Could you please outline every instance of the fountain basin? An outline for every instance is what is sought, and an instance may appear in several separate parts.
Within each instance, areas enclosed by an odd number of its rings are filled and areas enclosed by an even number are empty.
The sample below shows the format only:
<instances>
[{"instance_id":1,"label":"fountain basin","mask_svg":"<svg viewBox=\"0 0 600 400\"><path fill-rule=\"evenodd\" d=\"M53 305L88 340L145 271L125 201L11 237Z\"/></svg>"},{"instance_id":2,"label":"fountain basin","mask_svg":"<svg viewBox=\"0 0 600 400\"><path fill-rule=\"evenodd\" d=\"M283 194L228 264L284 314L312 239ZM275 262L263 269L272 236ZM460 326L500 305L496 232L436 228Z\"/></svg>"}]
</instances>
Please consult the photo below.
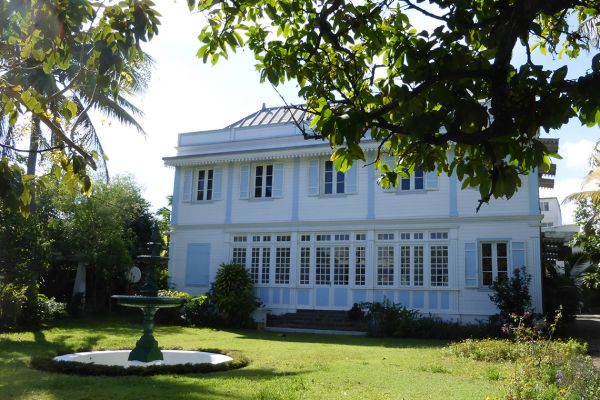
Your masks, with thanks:
<instances>
[{"instance_id":1,"label":"fountain basin","mask_svg":"<svg viewBox=\"0 0 600 400\"><path fill-rule=\"evenodd\" d=\"M131 361L128 360L130 350L110 350L108 351L100 351L73 353L54 357L52 361L63 362L76 362L80 363L122 367L126 368L131 367L147 367L157 365L164 365L169 366L191 364L208 364L217 365L234 360L226 355L214 353L195 351L171 350L162 350L164 359L149 362Z\"/></svg>"},{"instance_id":2,"label":"fountain basin","mask_svg":"<svg viewBox=\"0 0 600 400\"><path fill-rule=\"evenodd\" d=\"M180 297L154 296L143 296L121 295L113 295L112 298L116 300L119 305L130 307L146 307L148 306L156 308L168 308L180 306L184 301L184 299Z\"/></svg>"}]
</instances>

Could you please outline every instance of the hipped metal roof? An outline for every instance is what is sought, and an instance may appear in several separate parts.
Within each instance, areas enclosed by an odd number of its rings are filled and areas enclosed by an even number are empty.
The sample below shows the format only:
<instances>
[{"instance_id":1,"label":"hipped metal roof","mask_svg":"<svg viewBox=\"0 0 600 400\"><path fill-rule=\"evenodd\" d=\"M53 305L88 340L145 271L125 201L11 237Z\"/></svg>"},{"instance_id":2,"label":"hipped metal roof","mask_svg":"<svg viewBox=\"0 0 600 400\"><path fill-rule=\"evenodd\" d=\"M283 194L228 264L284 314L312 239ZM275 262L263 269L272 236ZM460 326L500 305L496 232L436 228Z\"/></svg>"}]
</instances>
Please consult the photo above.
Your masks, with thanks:
<instances>
[{"instance_id":1,"label":"hipped metal roof","mask_svg":"<svg viewBox=\"0 0 600 400\"><path fill-rule=\"evenodd\" d=\"M292 123L300 123L310 120L311 116L305 109L305 107L298 105L273 107L267 108L263 102L262 109L243 118L226 127L226 129L266 125Z\"/></svg>"}]
</instances>

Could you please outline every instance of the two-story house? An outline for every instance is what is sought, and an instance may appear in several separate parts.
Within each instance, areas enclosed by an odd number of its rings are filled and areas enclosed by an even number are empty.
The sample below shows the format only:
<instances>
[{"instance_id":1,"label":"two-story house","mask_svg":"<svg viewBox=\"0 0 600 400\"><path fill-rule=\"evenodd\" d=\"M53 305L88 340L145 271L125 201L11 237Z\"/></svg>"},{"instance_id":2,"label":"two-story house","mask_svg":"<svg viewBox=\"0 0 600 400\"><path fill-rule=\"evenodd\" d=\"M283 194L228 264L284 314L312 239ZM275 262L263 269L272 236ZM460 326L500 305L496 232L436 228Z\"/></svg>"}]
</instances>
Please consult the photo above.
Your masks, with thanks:
<instances>
[{"instance_id":1,"label":"two-story house","mask_svg":"<svg viewBox=\"0 0 600 400\"><path fill-rule=\"evenodd\" d=\"M197 294L207 291L220 263L233 262L246 266L255 284L256 294L273 313L292 312L299 309L347 310L355 303L388 299L413 309L447 318L469 321L496 313L496 308L489 298L489 286L496 277L509 275L514 268L525 266L532 277L531 292L534 307L541 311L540 216L537 173L524 176L522 188L509 200L493 200L476 214L479 192L473 189L462 190L457 177L417 171L408 178L402 178L395 189L383 189L377 184L378 173L369 163L375 159L377 143L364 142L363 148L368 157L367 163L357 161L347 173L338 172L329 158L332 151L328 143L304 139L296 124L308 118L300 111L264 107L257 112L223 129L179 134L176 156L164 158L165 164L175 168L169 272L175 289Z\"/></svg>"}]
</instances>

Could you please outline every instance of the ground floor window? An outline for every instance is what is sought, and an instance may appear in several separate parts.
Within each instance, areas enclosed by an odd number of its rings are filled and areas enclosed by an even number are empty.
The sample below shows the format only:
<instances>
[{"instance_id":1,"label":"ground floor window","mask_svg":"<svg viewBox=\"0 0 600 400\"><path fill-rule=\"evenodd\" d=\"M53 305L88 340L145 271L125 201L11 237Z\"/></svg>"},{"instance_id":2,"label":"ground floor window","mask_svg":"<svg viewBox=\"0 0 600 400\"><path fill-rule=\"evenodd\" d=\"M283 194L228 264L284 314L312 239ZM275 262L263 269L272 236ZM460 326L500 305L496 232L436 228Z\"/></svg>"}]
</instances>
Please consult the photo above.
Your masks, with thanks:
<instances>
[{"instance_id":1,"label":"ground floor window","mask_svg":"<svg viewBox=\"0 0 600 400\"><path fill-rule=\"evenodd\" d=\"M431 247L430 257L431 273L430 271L431 279L431 286L448 286L448 246L444 245L436 245Z\"/></svg>"},{"instance_id":2,"label":"ground floor window","mask_svg":"<svg viewBox=\"0 0 600 400\"><path fill-rule=\"evenodd\" d=\"M394 285L394 246L388 246L377 246L377 285L384 286L390 286Z\"/></svg>"},{"instance_id":3,"label":"ground floor window","mask_svg":"<svg viewBox=\"0 0 600 400\"><path fill-rule=\"evenodd\" d=\"M289 247L276 247L275 268L275 284L289 284L290 280L290 265L291 253Z\"/></svg>"},{"instance_id":4,"label":"ground floor window","mask_svg":"<svg viewBox=\"0 0 600 400\"><path fill-rule=\"evenodd\" d=\"M480 247L481 261L480 259L482 282L483 286L489 286L493 284L494 279L506 279L508 276L508 242L481 242Z\"/></svg>"},{"instance_id":5,"label":"ground floor window","mask_svg":"<svg viewBox=\"0 0 600 400\"><path fill-rule=\"evenodd\" d=\"M356 287L372 285L376 287L448 287L450 274L448 232L372 232L372 247L368 246L366 233L346 232L322 232L295 234L256 233L247 235L234 234L232 246L232 261L248 268L252 281L256 284L335 286L349 286ZM483 283L489 285L495 277L507 275L507 242L482 242L481 247L481 266Z\"/></svg>"}]
</instances>

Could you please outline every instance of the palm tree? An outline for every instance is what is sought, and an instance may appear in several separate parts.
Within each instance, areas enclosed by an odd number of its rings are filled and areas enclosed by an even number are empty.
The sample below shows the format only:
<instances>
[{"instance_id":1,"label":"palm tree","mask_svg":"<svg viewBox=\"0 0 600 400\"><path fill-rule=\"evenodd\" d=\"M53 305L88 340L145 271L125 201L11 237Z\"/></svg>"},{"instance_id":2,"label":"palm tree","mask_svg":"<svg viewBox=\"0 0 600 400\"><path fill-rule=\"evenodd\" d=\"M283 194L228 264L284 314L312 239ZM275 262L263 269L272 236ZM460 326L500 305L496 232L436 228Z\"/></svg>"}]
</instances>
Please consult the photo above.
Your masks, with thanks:
<instances>
[{"instance_id":1,"label":"palm tree","mask_svg":"<svg viewBox=\"0 0 600 400\"><path fill-rule=\"evenodd\" d=\"M599 150L600 142L598 142L594 150L594 154L591 156L590 163L592 165L593 169L587 174L582 183L582 188L591 185L595 186L597 190L588 190L572 193L563 200L563 203L582 201L590 200L595 203L600 202L600 148Z\"/></svg>"}]
</instances>

